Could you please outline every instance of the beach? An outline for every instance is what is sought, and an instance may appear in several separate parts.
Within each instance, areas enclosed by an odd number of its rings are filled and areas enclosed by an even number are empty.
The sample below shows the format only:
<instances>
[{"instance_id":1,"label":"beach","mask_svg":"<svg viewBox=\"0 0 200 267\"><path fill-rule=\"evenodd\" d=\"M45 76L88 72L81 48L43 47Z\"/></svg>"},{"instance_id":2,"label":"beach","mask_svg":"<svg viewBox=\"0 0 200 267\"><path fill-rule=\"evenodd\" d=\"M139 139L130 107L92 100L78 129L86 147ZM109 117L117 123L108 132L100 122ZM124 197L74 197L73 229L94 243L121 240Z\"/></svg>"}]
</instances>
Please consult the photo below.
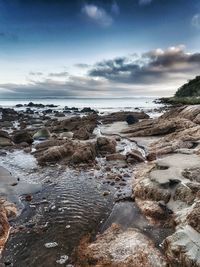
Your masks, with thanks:
<instances>
[{"instance_id":1,"label":"beach","mask_svg":"<svg viewBox=\"0 0 200 267\"><path fill-rule=\"evenodd\" d=\"M199 266L199 256L191 251L190 243L194 243L193 250L199 250L198 238L199 186L200 106L185 106L172 108L154 104L154 99L143 99L108 100L57 100L9 101L1 102L0 160L1 206L2 226L4 230L1 240L2 253L1 266L60 266L155 266L194 266ZM187 244L181 245L181 238L188 238ZM178 258L175 251L179 251Z\"/></svg>"}]
</instances>

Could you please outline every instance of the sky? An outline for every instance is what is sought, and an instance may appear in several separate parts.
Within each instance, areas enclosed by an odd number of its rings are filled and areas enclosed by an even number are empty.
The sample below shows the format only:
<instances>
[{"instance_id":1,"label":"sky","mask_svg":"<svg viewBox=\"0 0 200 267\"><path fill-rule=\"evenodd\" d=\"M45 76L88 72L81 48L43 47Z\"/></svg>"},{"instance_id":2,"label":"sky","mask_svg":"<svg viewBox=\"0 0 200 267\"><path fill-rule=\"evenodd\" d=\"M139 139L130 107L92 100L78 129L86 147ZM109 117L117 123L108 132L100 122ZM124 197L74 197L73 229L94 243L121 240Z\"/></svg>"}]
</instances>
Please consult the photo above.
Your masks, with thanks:
<instances>
[{"instance_id":1,"label":"sky","mask_svg":"<svg viewBox=\"0 0 200 267\"><path fill-rule=\"evenodd\" d=\"M88 98L101 97L167 96L171 96L180 86L200 73L200 0L54 0L0 0L0 98L75 97L84 97Z\"/></svg>"}]
</instances>

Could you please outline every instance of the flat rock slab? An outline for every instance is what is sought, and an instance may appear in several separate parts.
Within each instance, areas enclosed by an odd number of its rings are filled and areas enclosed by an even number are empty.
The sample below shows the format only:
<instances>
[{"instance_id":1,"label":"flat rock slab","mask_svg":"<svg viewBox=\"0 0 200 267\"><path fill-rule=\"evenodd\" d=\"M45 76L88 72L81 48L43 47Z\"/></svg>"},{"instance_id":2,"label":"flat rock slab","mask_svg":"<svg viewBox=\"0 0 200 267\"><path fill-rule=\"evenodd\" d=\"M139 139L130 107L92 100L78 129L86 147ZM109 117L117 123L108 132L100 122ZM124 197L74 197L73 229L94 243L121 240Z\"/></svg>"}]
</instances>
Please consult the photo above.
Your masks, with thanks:
<instances>
[{"instance_id":1,"label":"flat rock slab","mask_svg":"<svg viewBox=\"0 0 200 267\"><path fill-rule=\"evenodd\" d=\"M180 180L181 182L188 181L187 179L183 177L182 173L184 169L196 168L200 167L200 156L194 154L190 155L177 153L158 160L156 161L157 167L157 169L151 171L150 175L150 179L159 183L160 184L164 184L174 180Z\"/></svg>"}]
</instances>

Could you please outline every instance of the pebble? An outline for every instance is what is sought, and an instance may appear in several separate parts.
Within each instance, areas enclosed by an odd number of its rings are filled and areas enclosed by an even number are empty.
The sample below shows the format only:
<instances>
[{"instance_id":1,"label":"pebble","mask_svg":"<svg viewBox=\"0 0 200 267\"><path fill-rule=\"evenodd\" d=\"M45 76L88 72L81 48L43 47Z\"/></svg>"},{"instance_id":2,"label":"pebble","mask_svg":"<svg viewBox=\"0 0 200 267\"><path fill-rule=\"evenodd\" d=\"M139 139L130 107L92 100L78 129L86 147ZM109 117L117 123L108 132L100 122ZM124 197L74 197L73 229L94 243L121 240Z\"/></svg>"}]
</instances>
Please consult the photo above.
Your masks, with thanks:
<instances>
[{"instance_id":1,"label":"pebble","mask_svg":"<svg viewBox=\"0 0 200 267\"><path fill-rule=\"evenodd\" d=\"M70 258L66 255L62 255L59 260L58 260L55 262L59 264L63 264Z\"/></svg>"},{"instance_id":2,"label":"pebble","mask_svg":"<svg viewBox=\"0 0 200 267\"><path fill-rule=\"evenodd\" d=\"M53 248L58 246L58 243L56 242L51 242L49 243L45 243L45 247L48 248Z\"/></svg>"}]
</instances>

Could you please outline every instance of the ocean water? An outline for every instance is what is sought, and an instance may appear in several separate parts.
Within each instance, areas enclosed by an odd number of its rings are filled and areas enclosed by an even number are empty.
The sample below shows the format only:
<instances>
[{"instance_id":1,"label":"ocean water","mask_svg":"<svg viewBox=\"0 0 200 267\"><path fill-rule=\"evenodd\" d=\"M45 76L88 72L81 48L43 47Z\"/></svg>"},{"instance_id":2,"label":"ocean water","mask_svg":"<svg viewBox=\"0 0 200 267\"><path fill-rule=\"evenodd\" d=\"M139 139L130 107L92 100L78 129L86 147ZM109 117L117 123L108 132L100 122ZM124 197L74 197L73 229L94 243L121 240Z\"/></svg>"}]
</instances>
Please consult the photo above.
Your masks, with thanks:
<instances>
[{"instance_id":1,"label":"ocean water","mask_svg":"<svg viewBox=\"0 0 200 267\"><path fill-rule=\"evenodd\" d=\"M72 107L82 108L85 107L90 107L99 111L106 112L111 112L123 110L135 110L135 108L139 108L144 110L152 109L159 106L159 105L154 103L155 97L133 97L131 98L82 98L54 99L51 98L47 99L0 99L0 106L5 107L13 107L17 104L28 104L30 101L35 103L50 104L58 105L61 109L67 106L71 108Z\"/></svg>"}]
</instances>

